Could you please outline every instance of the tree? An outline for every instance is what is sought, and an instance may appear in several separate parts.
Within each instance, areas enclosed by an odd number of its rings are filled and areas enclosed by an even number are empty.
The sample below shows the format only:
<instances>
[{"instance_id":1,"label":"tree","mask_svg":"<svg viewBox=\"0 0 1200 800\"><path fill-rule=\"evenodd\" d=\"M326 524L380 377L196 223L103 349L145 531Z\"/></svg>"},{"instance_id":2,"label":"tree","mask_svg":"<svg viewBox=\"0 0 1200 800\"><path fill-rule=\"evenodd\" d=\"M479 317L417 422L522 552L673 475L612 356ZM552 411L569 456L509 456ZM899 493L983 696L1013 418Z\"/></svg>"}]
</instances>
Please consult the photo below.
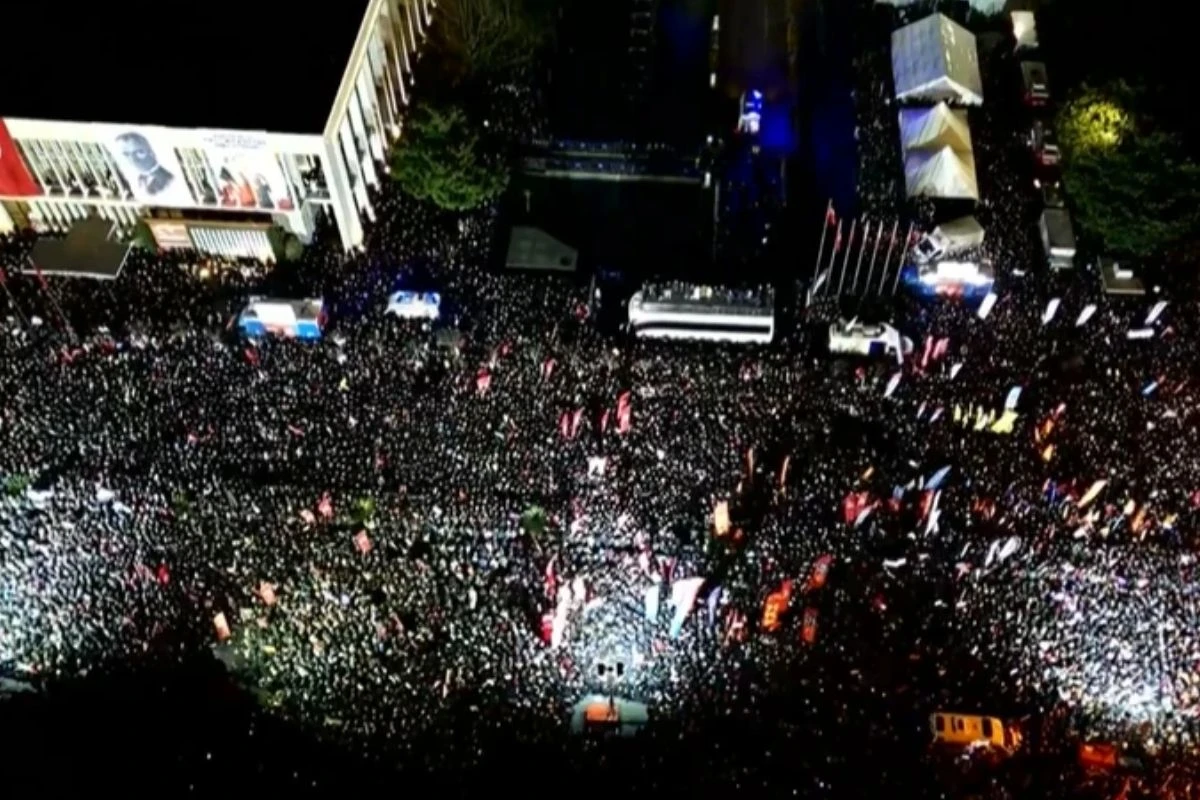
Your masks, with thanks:
<instances>
[{"instance_id":1,"label":"tree","mask_svg":"<svg viewBox=\"0 0 1200 800\"><path fill-rule=\"evenodd\" d=\"M483 75L505 74L530 64L549 37L553 23L552 6L544 0L446 0L438 6L438 24L433 28L443 57L453 63L460 77L471 78Z\"/></svg>"},{"instance_id":2,"label":"tree","mask_svg":"<svg viewBox=\"0 0 1200 800\"><path fill-rule=\"evenodd\" d=\"M1186 156L1179 137L1139 111L1138 92L1125 84L1116 83L1099 90L1085 87L1059 113L1057 128L1064 158L1064 182L1074 208L1076 220L1083 233L1109 253L1137 257L1155 257L1200 232L1200 165Z\"/></svg>"},{"instance_id":3,"label":"tree","mask_svg":"<svg viewBox=\"0 0 1200 800\"><path fill-rule=\"evenodd\" d=\"M139 220L131 233L131 241L134 246L142 249L154 251L158 249L158 244L153 232L148 224L145 220Z\"/></svg>"},{"instance_id":4,"label":"tree","mask_svg":"<svg viewBox=\"0 0 1200 800\"><path fill-rule=\"evenodd\" d=\"M499 154L490 151L482 132L472 125L461 108L454 105L439 106L424 104L416 108L405 126L404 133L392 156L391 174L403 190L416 198L428 201L445 210L462 211L477 208L497 197L507 187L508 173Z\"/></svg>"},{"instance_id":5,"label":"tree","mask_svg":"<svg viewBox=\"0 0 1200 800\"><path fill-rule=\"evenodd\" d=\"M305 249L305 245L293 234L289 234L284 238L283 249L284 260L288 262L295 262L300 260L303 256Z\"/></svg>"}]
</instances>

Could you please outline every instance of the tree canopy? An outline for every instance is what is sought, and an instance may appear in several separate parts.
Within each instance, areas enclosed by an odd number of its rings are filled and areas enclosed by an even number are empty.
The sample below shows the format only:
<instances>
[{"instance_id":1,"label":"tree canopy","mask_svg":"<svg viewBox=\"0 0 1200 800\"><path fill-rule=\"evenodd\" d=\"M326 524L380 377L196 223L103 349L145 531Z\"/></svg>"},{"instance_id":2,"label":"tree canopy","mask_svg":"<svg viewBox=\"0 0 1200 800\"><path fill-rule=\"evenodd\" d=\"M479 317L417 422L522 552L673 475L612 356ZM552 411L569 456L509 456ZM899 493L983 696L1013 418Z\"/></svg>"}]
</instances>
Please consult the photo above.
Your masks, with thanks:
<instances>
[{"instance_id":1,"label":"tree canopy","mask_svg":"<svg viewBox=\"0 0 1200 800\"><path fill-rule=\"evenodd\" d=\"M1138 110L1138 91L1118 82L1100 89L1085 87L1060 110L1057 127L1064 158L1064 181L1076 213L1076 220L1084 234L1111 253L1138 257L1157 256L1200 233L1200 165L1188 157L1178 136Z\"/></svg>"},{"instance_id":2,"label":"tree canopy","mask_svg":"<svg viewBox=\"0 0 1200 800\"><path fill-rule=\"evenodd\" d=\"M460 211L478 208L501 194L508 184L508 172L500 156L490 150L482 131L473 125L460 106L426 103L416 107L405 124L404 132L392 155L391 172L393 178L405 192L419 199L429 201L443 210Z\"/></svg>"},{"instance_id":3,"label":"tree canopy","mask_svg":"<svg viewBox=\"0 0 1200 800\"><path fill-rule=\"evenodd\" d=\"M470 78L485 74L505 74L529 64L549 38L553 24L552 5L544 0L443 0L438 9L439 20L434 32L444 59L452 65L460 78Z\"/></svg>"}]
</instances>

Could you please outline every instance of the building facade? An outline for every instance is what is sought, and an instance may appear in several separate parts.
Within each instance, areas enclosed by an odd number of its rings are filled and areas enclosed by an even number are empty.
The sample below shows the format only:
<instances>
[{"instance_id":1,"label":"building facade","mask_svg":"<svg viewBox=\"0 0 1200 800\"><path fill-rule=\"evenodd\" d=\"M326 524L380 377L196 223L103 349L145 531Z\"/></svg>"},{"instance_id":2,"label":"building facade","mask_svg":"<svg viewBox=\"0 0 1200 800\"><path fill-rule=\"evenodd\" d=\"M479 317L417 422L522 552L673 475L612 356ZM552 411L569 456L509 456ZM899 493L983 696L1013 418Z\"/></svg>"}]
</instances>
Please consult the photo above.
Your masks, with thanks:
<instances>
[{"instance_id":1,"label":"building facade","mask_svg":"<svg viewBox=\"0 0 1200 800\"><path fill-rule=\"evenodd\" d=\"M363 221L375 218L369 189L381 184L388 150L402 133L404 114L411 97L415 62L433 17L435 0L370 0L335 98L313 97L313 103L333 103L323 131L287 132L165 127L7 117L0 119L0 233L28 228L41 232L64 231L79 219L98 214L131 232L144 220L160 247L271 260L273 253L268 231L275 225L307 242L321 217L333 221L346 251L363 245Z\"/></svg>"}]
</instances>

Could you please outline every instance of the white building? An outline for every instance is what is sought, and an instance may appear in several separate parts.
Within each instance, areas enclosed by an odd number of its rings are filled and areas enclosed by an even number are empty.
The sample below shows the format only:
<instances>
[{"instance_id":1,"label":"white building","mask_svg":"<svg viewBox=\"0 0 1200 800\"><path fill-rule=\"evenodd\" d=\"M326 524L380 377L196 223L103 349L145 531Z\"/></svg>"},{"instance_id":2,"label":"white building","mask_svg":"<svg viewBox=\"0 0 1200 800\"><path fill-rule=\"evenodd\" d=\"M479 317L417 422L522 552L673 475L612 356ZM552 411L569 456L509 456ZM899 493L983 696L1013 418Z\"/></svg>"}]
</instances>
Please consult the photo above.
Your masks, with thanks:
<instances>
[{"instance_id":1,"label":"white building","mask_svg":"<svg viewBox=\"0 0 1200 800\"><path fill-rule=\"evenodd\" d=\"M411 93L416 57L433 18L435 0L345 0L313 10L310 20L281 20L279 7L250 0L213 0L175 25L118 18L122 12L80 10L85 19L45 28L60 40L53 56L107 46L94 74L80 75L54 97L53 86L37 83L0 93L0 234L24 228L63 232L76 220L96 214L131 229L145 219L162 248L185 248L237 257L273 258L267 232L274 223L308 242L320 218L332 220L345 250L363 244L363 221L375 217L368 189L380 184L388 147L399 137ZM13 59L49 44L31 30L28 44L18 44ZM107 48L119 33L133 46ZM64 68L87 68L64 54ZM329 51L349 51L341 60L323 57ZM16 84L37 72L23 69ZM50 100L59 103L62 113L53 113Z\"/></svg>"}]
</instances>

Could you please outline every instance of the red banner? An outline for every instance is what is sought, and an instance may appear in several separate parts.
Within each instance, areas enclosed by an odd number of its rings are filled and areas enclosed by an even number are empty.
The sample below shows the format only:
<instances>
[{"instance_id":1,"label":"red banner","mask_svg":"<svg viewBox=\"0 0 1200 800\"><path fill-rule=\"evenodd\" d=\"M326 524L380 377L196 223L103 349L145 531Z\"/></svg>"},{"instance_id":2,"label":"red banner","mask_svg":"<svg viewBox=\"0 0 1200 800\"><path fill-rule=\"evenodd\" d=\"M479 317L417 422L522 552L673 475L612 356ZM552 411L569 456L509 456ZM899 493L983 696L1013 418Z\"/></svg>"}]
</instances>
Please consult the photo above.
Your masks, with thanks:
<instances>
[{"instance_id":1,"label":"red banner","mask_svg":"<svg viewBox=\"0 0 1200 800\"><path fill-rule=\"evenodd\" d=\"M0 196L19 197L37 196L41 194L40 188L25 164L17 147L9 134L5 122L0 118Z\"/></svg>"}]
</instances>

